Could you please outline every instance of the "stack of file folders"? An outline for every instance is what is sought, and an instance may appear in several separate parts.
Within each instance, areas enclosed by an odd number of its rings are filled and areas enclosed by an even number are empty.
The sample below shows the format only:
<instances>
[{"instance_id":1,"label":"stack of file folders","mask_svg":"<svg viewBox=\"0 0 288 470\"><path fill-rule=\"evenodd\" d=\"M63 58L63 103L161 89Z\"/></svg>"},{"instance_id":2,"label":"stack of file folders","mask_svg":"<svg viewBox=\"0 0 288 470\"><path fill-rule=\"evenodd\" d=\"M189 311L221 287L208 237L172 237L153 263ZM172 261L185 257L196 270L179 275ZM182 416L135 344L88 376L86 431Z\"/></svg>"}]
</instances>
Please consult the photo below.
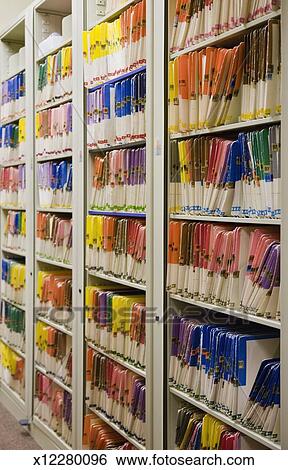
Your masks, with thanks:
<instances>
[{"instance_id":1,"label":"stack of file folders","mask_svg":"<svg viewBox=\"0 0 288 470\"><path fill-rule=\"evenodd\" d=\"M132 444L126 441L124 437L119 434L106 423L96 416L96 415L92 413L85 415L84 420L83 443L83 449L96 450L104 450L102 449L111 450L133 450L135 449Z\"/></svg>"},{"instance_id":2,"label":"stack of file folders","mask_svg":"<svg viewBox=\"0 0 288 470\"><path fill-rule=\"evenodd\" d=\"M176 448L180 450L241 450L241 434L217 419L190 405L185 405L178 410L177 415L177 423L175 440Z\"/></svg>"},{"instance_id":3,"label":"stack of file folders","mask_svg":"<svg viewBox=\"0 0 288 470\"><path fill-rule=\"evenodd\" d=\"M67 391L62 389L49 378L39 372L36 372L35 394L34 401L35 405L34 408L35 415L39 417L43 422L49 426L51 430L55 432L59 436L67 443L71 446L72 444L72 395Z\"/></svg>"},{"instance_id":4,"label":"stack of file folders","mask_svg":"<svg viewBox=\"0 0 288 470\"><path fill-rule=\"evenodd\" d=\"M199 129L215 127L237 122L269 117L274 117L281 114L281 73L280 38L280 20L272 19L264 27L254 30L245 36L245 41L231 49L210 47L188 54L181 55L169 63L169 128L172 133L183 133Z\"/></svg>"},{"instance_id":5,"label":"stack of file folders","mask_svg":"<svg viewBox=\"0 0 288 470\"><path fill-rule=\"evenodd\" d=\"M4 227L3 247L10 249L16 250L20 252L25 252L26 246L26 211L8 211L7 216Z\"/></svg>"},{"instance_id":6,"label":"stack of file folders","mask_svg":"<svg viewBox=\"0 0 288 470\"><path fill-rule=\"evenodd\" d=\"M60 380L67 386L71 386L72 382L72 337L49 326L41 321L37 321L36 326L36 346L35 357L36 363L45 368L46 372Z\"/></svg>"},{"instance_id":7,"label":"stack of file folders","mask_svg":"<svg viewBox=\"0 0 288 470\"><path fill-rule=\"evenodd\" d=\"M36 253L42 257L66 263L67 264L71 264L72 260L72 220L70 219L59 217L54 214L38 212L37 215L36 240Z\"/></svg>"},{"instance_id":8,"label":"stack of file folders","mask_svg":"<svg viewBox=\"0 0 288 470\"><path fill-rule=\"evenodd\" d=\"M272 329L251 325L228 325L223 320L218 323L210 323L205 320L195 319L187 317L175 316L172 325L172 339L169 377L171 385L194 397L233 419L240 420L245 418L248 404L251 404L251 399L248 399L261 363L267 358L278 358L280 341L278 332Z\"/></svg>"},{"instance_id":9,"label":"stack of file folders","mask_svg":"<svg viewBox=\"0 0 288 470\"><path fill-rule=\"evenodd\" d=\"M14 167L5 167L0 169L0 201L2 206L8 206L15 207L15 209L25 208L26 181L26 170L25 165L21 165Z\"/></svg>"},{"instance_id":10,"label":"stack of file folders","mask_svg":"<svg viewBox=\"0 0 288 470\"><path fill-rule=\"evenodd\" d=\"M146 205L146 148L116 150L108 152L103 156L103 154L98 154L93 157L93 178L91 195L90 200L90 209L107 210L145 211Z\"/></svg>"},{"instance_id":11,"label":"stack of file folders","mask_svg":"<svg viewBox=\"0 0 288 470\"><path fill-rule=\"evenodd\" d=\"M264 435L274 440L280 440L280 363L279 359L266 359L261 364L246 405L241 418L243 424L248 427L259 432Z\"/></svg>"},{"instance_id":12,"label":"stack of file folders","mask_svg":"<svg viewBox=\"0 0 288 470\"><path fill-rule=\"evenodd\" d=\"M64 47L56 53L45 58L43 62L39 64L38 79L38 85L36 101L36 109L46 105L49 103L53 103L65 98L69 98L72 94L72 47Z\"/></svg>"},{"instance_id":13,"label":"stack of file folders","mask_svg":"<svg viewBox=\"0 0 288 470\"><path fill-rule=\"evenodd\" d=\"M234 227L205 223L176 222L170 222L169 229L169 242L167 288L172 293L232 309L241 309L247 313L274 319L280 319L280 301L279 297L280 285L280 250L279 233L277 229L272 228Z\"/></svg>"},{"instance_id":14,"label":"stack of file folders","mask_svg":"<svg viewBox=\"0 0 288 470\"><path fill-rule=\"evenodd\" d=\"M95 91L90 91L87 95L87 142L88 148L106 147L117 144L126 144L132 141L143 141L146 137L146 126L145 122L146 112L146 72L141 72L115 83L110 83L97 87Z\"/></svg>"},{"instance_id":15,"label":"stack of file folders","mask_svg":"<svg viewBox=\"0 0 288 470\"><path fill-rule=\"evenodd\" d=\"M39 158L44 157L69 156L72 152L72 121L73 107L71 101L58 107L41 111L36 114L36 157Z\"/></svg>"},{"instance_id":16,"label":"stack of file folders","mask_svg":"<svg viewBox=\"0 0 288 470\"><path fill-rule=\"evenodd\" d=\"M0 338L0 377L3 382L13 390L24 400L25 388L25 360L13 351L10 347L3 343Z\"/></svg>"},{"instance_id":17,"label":"stack of file folders","mask_svg":"<svg viewBox=\"0 0 288 470\"><path fill-rule=\"evenodd\" d=\"M2 258L2 272L1 293L3 298L16 304L20 306L25 306L25 292L26 274L26 270L25 265L9 259Z\"/></svg>"},{"instance_id":18,"label":"stack of file folders","mask_svg":"<svg viewBox=\"0 0 288 470\"><path fill-rule=\"evenodd\" d=\"M217 35L221 34L241 25L277 10L280 8L280 0L271 1L271 0L210 0L206 1L192 0L177 0L173 25L170 49L174 52L201 42Z\"/></svg>"},{"instance_id":19,"label":"stack of file folders","mask_svg":"<svg viewBox=\"0 0 288 470\"><path fill-rule=\"evenodd\" d=\"M145 444L145 396L146 390L144 378L138 376L134 373L90 348L87 349L86 371L86 389L87 405L91 407L95 407L117 424L130 435L134 437L140 442Z\"/></svg>"},{"instance_id":20,"label":"stack of file folders","mask_svg":"<svg viewBox=\"0 0 288 470\"><path fill-rule=\"evenodd\" d=\"M142 0L126 9L115 21L109 22L104 22L95 26L91 31L83 31L84 80L85 86L89 87L94 86L138 68L146 64L146 0Z\"/></svg>"},{"instance_id":21,"label":"stack of file folders","mask_svg":"<svg viewBox=\"0 0 288 470\"><path fill-rule=\"evenodd\" d=\"M0 163L4 163L6 164L10 162L19 161L24 160L26 151L25 149L26 133L26 118L24 117L19 119L17 123L8 124L5 126L0 126Z\"/></svg>"},{"instance_id":22,"label":"stack of file folders","mask_svg":"<svg viewBox=\"0 0 288 470\"><path fill-rule=\"evenodd\" d=\"M10 344L23 352L25 351L25 312L10 304L2 300L1 304L0 321L0 336L4 338Z\"/></svg>"},{"instance_id":23,"label":"stack of file folders","mask_svg":"<svg viewBox=\"0 0 288 470\"><path fill-rule=\"evenodd\" d=\"M97 270L106 274L124 278L139 283L146 283L146 272L145 268L146 262L146 228L145 224L142 220L102 216L87 216L86 227L86 264L89 269L93 270Z\"/></svg>"},{"instance_id":24,"label":"stack of file folders","mask_svg":"<svg viewBox=\"0 0 288 470\"><path fill-rule=\"evenodd\" d=\"M66 326L66 328L71 329L72 313L72 283L71 272L63 270L59 271L39 271L37 281L37 290L36 311L39 318L44 318Z\"/></svg>"},{"instance_id":25,"label":"stack of file folders","mask_svg":"<svg viewBox=\"0 0 288 470\"><path fill-rule=\"evenodd\" d=\"M39 164L37 169L38 179L39 201L40 208L51 208L56 207L71 208L72 200L72 163L66 160L58 162L47 162Z\"/></svg>"},{"instance_id":26,"label":"stack of file folders","mask_svg":"<svg viewBox=\"0 0 288 470\"><path fill-rule=\"evenodd\" d=\"M12 78L3 82L2 82L1 105L1 122L5 121L10 120L22 115L25 111L25 72L23 71L16 75Z\"/></svg>"},{"instance_id":27,"label":"stack of file folders","mask_svg":"<svg viewBox=\"0 0 288 470\"><path fill-rule=\"evenodd\" d=\"M124 286L119 286L111 288L111 286L102 287L90 286L86 286L86 323L85 332L87 340L93 343L98 347L107 352L114 354L139 367L145 368L145 341L146 319L145 296L132 292L127 291Z\"/></svg>"},{"instance_id":28,"label":"stack of file folders","mask_svg":"<svg viewBox=\"0 0 288 470\"><path fill-rule=\"evenodd\" d=\"M281 218L281 175L280 126L275 125L261 130L238 134L238 139L233 140L215 137L201 137L178 141L171 141L170 147L171 157L170 200L170 211L176 213L191 213L191 214L240 217Z\"/></svg>"}]
</instances>

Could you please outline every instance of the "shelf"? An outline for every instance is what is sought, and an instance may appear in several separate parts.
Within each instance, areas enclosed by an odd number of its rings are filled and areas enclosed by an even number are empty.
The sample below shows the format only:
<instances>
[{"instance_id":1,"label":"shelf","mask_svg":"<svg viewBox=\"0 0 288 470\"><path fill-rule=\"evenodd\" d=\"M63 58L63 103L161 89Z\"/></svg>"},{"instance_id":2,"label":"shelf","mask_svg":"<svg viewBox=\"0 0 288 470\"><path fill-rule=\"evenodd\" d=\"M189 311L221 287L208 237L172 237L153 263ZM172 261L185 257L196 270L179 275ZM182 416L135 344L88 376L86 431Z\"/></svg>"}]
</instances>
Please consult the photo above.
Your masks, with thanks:
<instances>
[{"instance_id":1,"label":"shelf","mask_svg":"<svg viewBox=\"0 0 288 470\"><path fill-rule=\"evenodd\" d=\"M259 126L264 126L276 124L281 122L281 116L277 116L273 117L260 119L258 119L242 122L238 122L226 125L219 126L197 130L189 132L181 133L170 133L170 140L177 140L194 137L201 135L208 134L216 134L231 131L235 131L235 132Z\"/></svg>"},{"instance_id":2,"label":"shelf","mask_svg":"<svg viewBox=\"0 0 288 470\"><path fill-rule=\"evenodd\" d=\"M58 46L52 49L48 52L44 54L37 58L36 63L38 63L38 64L44 60L47 57L56 53L61 49L65 47L70 46L72 43L72 38L70 38L65 40Z\"/></svg>"},{"instance_id":3,"label":"shelf","mask_svg":"<svg viewBox=\"0 0 288 470\"><path fill-rule=\"evenodd\" d=\"M142 72L146 71L146 65L130 71L124 74L118 76L114 78L103 82L103 83L96 85L87 86L88 91L91 92L96 91L96 90L101 88L104 85L110 85L114 84L119 81L126 80L126 79L135 75Z\"/></svg>"},{"instance_id":4,"label":"shelf","mask_svg":"<svg viewBox=\"0 0 288 470\"><path fill-rule=\"evenodd\" d=\"M70 330L63 325L61 324L48 319L46 317L42 317L39 313L36 318L37 320L50 326L62 332L67 335L72 336L72 330Z\"/></svg>"},{"instance_id":5,"label":"shelf","mask_svg":"<svg viewBox=\"0 0 288 470\"><path fill-rule=\"evenodd\" d=\"M203 309L209 310L229 316L245 320L251 322L260 324L268 327L277 329L281 330L281 325L280 321L270 319L239 311L219 306L200 301L198 301L188 298L183 297L179 295L173 294L169 294L170 298L171 299L199 307Z\"/></svg>"},{"instance_id":6,"label":"shelf","mask_svg":"<svg viewBox=\"0 0 288 470\"><path fill-rule=\"evenodd\" d=\"M103 152L107 152L115 150L119 150L123 149L130 148L145 146L146 145L146 141L147 140L143 139L142 140L134 141L127 143L111 145L106 147L92 148L88 148L88 152L92 154L95 153Z\"/></svg>"},{"instance_id":7,"label":"shelf","mask_svg":"<svg viewBox=\"0 0 288 470\"><path fill-rule=\"evenodd\" d=\"M265 23L269 20L281 16L281 9L275 11L244 24L219 35L215 36L191 46L170 54L170 59L173 59L182 55L199 50L208 46L218 46L224 41L228 39L234 39L242 36L248 32L253 28L257 26L261 25Z\"/></svg>"},{"instance_id":8,"label":"shelf","mask_svg":"<svg viewBox=\"0 0 288 470\"><path fill-rule=\"evenodd\" d=\"M2 246L2 251L3 251L12 255L13 255L21 257L26 257L26 254L24 250L24 252L19 250L8 248L4 246Z\"/></svg>"},{"instance_id":9,"label":"shelf","mask_svg":"<svg viewBox=\"0 0 288 470\"><path fill-rule=\"evenodd\" d=\"M60 267L62 268L71 270L72 269L72 265L71 264L67 264L63 262L61 262L54 260L46 258L44 258L40 256L36 256L36 261L43 263L44 263L55 266Z\"/></svg>"},{"instance_id":10,"label":"shelf","mask_svg":"<svg viewBox=\"0 0 288 470\"><path fill-rule=\"evenodd\" d=\"M90 210L89 210L89 215L97 215L122 217L139 218L146 218L146 213L140 213L142 212L136 213L138 212L113 211Z\"/></svg>"},{"instance_id":11,"label":"shelf","mask_svg":"<svg viewBox=\"0 0 288 470\"><path fill-rule=\"evenodd\" d=\"M25 159L19 159L17 160L11 160L11 162L9 161L7 161L0 163L1 168L2 167L12 167L21 165L26 164L26 163Z\"/></svg>"},{"instance_id":12,"label":"shelf","mask_svg":"<svg viewBox=\"0 0 288 470\"><path fill-rule=\"evenodd\" d=\"M25 72L25 68L21 67L20 66L19 70L13 73L7 74L7 75L3 80L2 78L2 83L3 83L15 77L22 72Z\"/></svg>"},{"instance_id":13,"label":"shelf","mask_svg":"<svg viewBox=\"0 0 288 470\"><path fill-rule=\"evenodd\" d=\"M61 380L57 378L52 374L47 372L44 367L41 366L37 364L35 364L35 369L50 379L54 383L63 389L68 392L72 395L72 388L64 384Z\"/></svg>"},{"instance_id":14,"label":"shelf","mask_svg":"<svg viewBox=\"0 0 288 470\"><path fill-rule=\"evenodd\" d=\"M72 96L68 97L65 97L47 104L42 106L37 106L36 104L35 110L36 112L40 112L49 109L54 108L72 101Z\"/></svg>"},{"instance_id":15,"label":"shelf","mask_svg":"<svg viewBox=\"0 0 288 470\"><path fill-rule=\"evenodd\" d=\"M34 415L33 418L33 424L34 424L36 428L38 428L45 434L57 445L59 449L67 450L71 450L72 448L46 424L38 417Z\"/></svg>"},{"instance_id":16,"label":"shelf","mask_svg":"<svg viewBox=\"0 0 288 470\"><path fill-rule=\"evenodd\" d=\"M108 425L122 436L128 441L135 447L140 450L146 450L145 446L144 446L137 440L132 437L122 429L116 424L108 418L107 417L103 412L99 411L96 407L92 406L88 406L88 409L95 414L103 421L108 424Z\"/></svg>"},{"instance_id":17,"label":"shelf","mask_svg":"<svg viewBox=\"0 0 288 470\"><path fill-rule=\"evenodd\" d=\"M65 159L72 158L72 155L70 154L68 155L62 155L50 156L38 158L36 158L36 163L40 163L47 162L54 160L60 160Z\"/></svg>"},{"instance_id":18,"label":"shelf","mask_svg":"<svg viewBox=\"0 0 288 470\"><path fill-rule=\"evenodd\" d=\"M0 391L1 393L1 389L10 397L17 406L19 408L24 411L25 404L23 399L21 398L17 392L10 387L0 378Z\"/></svg>"},{"instance_id":19,"label":"shelf","mask_svg":"<svg viewBox=\"0 0 288 470\"><path fill-rule=\"evenodd\" d=\"M1 207L0 205L1 209L6 210L21 211L26 211L26 208L13 206L5 205L1 205Z\"/></svg>"},{"instance_id":20,"label":"shelf","mask_svg":"<svg viewBox=\"0 0 288 470\"><path fill-rule=\"evenodd\" d=\"M5 296L1 295L1 300L2 300L19 309L20 310L25 312L26 311L26 307L22 305L20 305L12 301L8 300Z\"/></svg>"},{"instance_id":21,"label":"shelf","mask_svg":"<svg viewBox=\"0 0 288 470\"><path fill-rule=\"evenodd\" d=\"M25 359L25 353L18 348L10 344L6 339L1 336L0 337L0 341L1 341L14 352L19 356L24 359Z\"/></svg>"},{"instance_id":22,"label":"shelf","mask_svg":"<svg viewBox=\"0 0 288 470\"><path fill-rule=\"evenodd\" d=\"M146 376L145 370L139 368L125 360L120 358L120 357L115 354L107 352L99 347L98 347L91 342L87 340L87 346L93 349L104 356L112 360L122 366L130 370L136 374L140 376L145 378Z\"/></svg>"},{"instance_id":23,"label":"shelf","mask_svg":"<svg viewBox=\"0 0 288 470\"><path fill-rule=\"evenodd\" d=\"M94 270L88 269L86 268L87 273L91 276L102 279L112 282L130 287L136 289L144 291L146 291L146 285L134 283L134 282L121 278L119 278L114 276L101 273Z\"/></svg>"},{"instance_id":24,"label":"shelf","mask_svg":"<svg viewBox=\"0 0 288 470\"><path fill-rule=\"evenodd\" d=\"M200 409L206 413L218 419L223 422L256 441L270 449L281 450L280 444L276 443L269 439L256 432L249 429L242 425L237 421L235 421L223 414L207 406L207 405L183 392L182 392L171 386L170 387L170 392L174 395L183 400L191 404Z\"/></svg>"},{"instance_id":25,"label":"shelf","mask_svg":"<svg viewBox=\"0 0 288 470\"><path fill-rule=\"evenodd\" d=\"M19 119L24 118L26 116L26 112L19 114L16 118L16 115L14 118L10 118L2 121L0 123L1 126L5 126L9 124L11 124L15 122L19 121Z\"/></svg>"},{"instance_id":26,"label":"shelf","mask_svg":"<svg viewBox=\"0 0 288 470\"><path fill-rule=\"evenodd\" d=\"M208 216L202 215L174 214L170 214L170 220L174 220L201 221L206 222L227 223L246 224L277 225L281 225L281 219L270 219L266 218L262 219L260 218L228 217Z\"/></svg>"},{"instance_id":27,"label":"shelf","mask_svg":"<svg viewBox=\"0 0 288 470\"><path fill-rule=\"evenodd\" d=\"M110 21L120 16L120 14L131 6L139 2L141 0L128 0L122 5L117 8L110 11L110 12L103 16L99 19L93 25L89 26L89 29L91 29L95 26L104 22Z\"/></svg>"},{"instance_id":28,"label":"shelf","mask_svg":"<svg viewBox=\"0 0 288 470\"><path fill-rule=\"evenodd\" d=\"M72 208L58 208L60 207L54 208L43 208L39 207L35 210L37 210L37 212L57 213L63 213L72 214L73 210Z\"/></svg>"}]
</instances>

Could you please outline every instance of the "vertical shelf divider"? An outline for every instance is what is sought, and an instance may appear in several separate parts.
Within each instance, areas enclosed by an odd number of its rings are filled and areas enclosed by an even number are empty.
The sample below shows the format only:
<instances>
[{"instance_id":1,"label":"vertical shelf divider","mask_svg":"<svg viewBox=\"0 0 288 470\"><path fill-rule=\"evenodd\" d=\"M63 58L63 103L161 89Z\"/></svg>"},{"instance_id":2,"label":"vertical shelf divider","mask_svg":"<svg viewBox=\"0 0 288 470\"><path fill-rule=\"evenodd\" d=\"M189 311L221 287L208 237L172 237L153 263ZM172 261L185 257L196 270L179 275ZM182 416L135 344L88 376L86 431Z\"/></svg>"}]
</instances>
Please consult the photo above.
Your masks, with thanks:
<instances>
[{"instance_id":1,"label":"vertical shelf divider","mask_svg":"<svg viewBox=\"0 0 288 470\"><path fill-rule=\"evenodd\" d=\"M83 409L84 411L84 381L85 375L84 362L85 340L84 336L85 302L85 288L84 284L85 264L84 256L85 238L85 165L84 151L85 133L83 72L82 33L84 26L84 1L72 0L72 34L73 38L72 42L73 84L73 200L72 204L73 210L73 258L72 262L73 268L73 324L72 328L73 334L72 342L73 360L73 371L72 380L74 393L72 403L73 448L78 449L82 449Z\"/></svg>"}]
</instances>

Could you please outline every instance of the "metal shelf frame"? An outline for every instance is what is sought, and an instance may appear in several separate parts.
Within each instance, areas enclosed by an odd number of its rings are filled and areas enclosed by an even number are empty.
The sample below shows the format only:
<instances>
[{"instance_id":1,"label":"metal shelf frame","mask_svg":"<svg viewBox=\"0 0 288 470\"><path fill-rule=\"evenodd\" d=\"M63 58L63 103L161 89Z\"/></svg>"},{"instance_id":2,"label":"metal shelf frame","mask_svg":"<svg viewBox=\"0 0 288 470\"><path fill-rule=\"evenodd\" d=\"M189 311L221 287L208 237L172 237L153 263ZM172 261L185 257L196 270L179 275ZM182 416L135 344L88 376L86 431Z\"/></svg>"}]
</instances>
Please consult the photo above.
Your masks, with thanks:
<instances>
[{"instance_id":1,"label":"metal shelf frame","mask_svg":"<svg viewBox=\"0 0 288 470\"><path fill-rule=\"evenodd\" d=\"M173 437L170 432L176 427L176 410L183 401L190 403L230 425L252 439L250 449L256 448L259 443L267 449L288 449L288 429L285 425L288 406L288 378L285 372L287 365L287 345L288 319L286 314L287 306L287 300L288 278L286 274L288 262L288 202L285 195L288 178L288 164L283 157L281 163L282 191L282 219L274 219L242 218L168 213L166 223L168 228L169 220L205 221L213 223L248 224L256 226L263 225L279 227L281 234L281 288L280 293L282 317L281 322L229 309L169 293L165 294L168 308L180 313L185 307L185 314L193 315L195 309L199 315L199 310L218 312L232 318L263 325L267 327L279 330L281 341L281 443L275 443L263 436L245 428L238 423L211 409L201 402L174 388L169 387L169 380L166 378L167 392L167 420L166 427L169 447L173 446ZM266 119L258 119L183 133L172 133L169 137L168 128L163 130L166 134L166 141L169 146L170 140L177 140L206 135L225 135L246 130L251 130L282 122L288 123L288 92L287 87L282 86L282 115ZM242 39L244 34L253 28L265 24L270 19L282 16L282 25L286 25L288 20L288 2L282 2L282 9L262 17L224 33L172 54L167 50L167 61L171 60L186 53L203 49L208 46L221 47L239 43ZM282 83L286 84L288 77L288 53L284 45L288 39L288 33L287 28L282 26L281 38L282 46ZM176 3L175 0L168 0L166 13L167 25L167 39L169 43ZM171 329L171 325L166 325L166 361L167 367L165 376L169 378L169 360ZM287 148L288 142L287 132L283 131L281 135L281 148ZM169 188L169 174L170 158L168 146L167 154L168 166L166 170L166 187ZM168 67L166 73L166 88L168 93ZM168 209L169 196L164 207ZM166 100L166 114L168 107L168 100ZM191 312L186 308L191 305Z\"/></svg>"}]
</instances>

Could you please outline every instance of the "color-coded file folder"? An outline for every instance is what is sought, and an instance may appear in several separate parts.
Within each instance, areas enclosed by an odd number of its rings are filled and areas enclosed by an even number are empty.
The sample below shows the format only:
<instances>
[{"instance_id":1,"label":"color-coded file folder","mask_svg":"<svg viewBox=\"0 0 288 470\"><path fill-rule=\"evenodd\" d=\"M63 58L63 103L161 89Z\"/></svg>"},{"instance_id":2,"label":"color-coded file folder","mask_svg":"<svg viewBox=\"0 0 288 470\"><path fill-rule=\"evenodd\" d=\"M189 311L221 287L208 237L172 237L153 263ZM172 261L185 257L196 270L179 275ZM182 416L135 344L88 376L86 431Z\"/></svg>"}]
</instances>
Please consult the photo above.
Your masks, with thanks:
<instances>
[{"instance_id":1,"label":"color-coded file folder","mask_svg":"<svg viewBox=\"0 0 288 470\"><path fill-rule=\"evenodd\" d=\"M20 165L13 167L5 167L0 169L0 204L3 206L10 206L16 209L25 208L26 182L26 170L25 165Z\"/></svg>"},{"instance_id":2,"label":"color-coded file folder","mask_svg":"<svg viewBox=\"0 0 288 470\"><path fill-rule=\"evenodd\" d=\"M242 423L252 429L256 430L265 436L277 441L280 441L280 359L266 359L261 364L251 391L249 397L246 407L242 415Z\"/></svg>"},{"instance_id":3,"label":"color-coded file folder","mask_svg":"<svg viewBox=\"0 0 288 470\"><path fill-rule=\"evenodd\" d=\"M85 86L92 87L145 65L146 61L146 0L142 0L126 9L116 20L109 22L104 22L95 26L91 31L83 31L83 38L84 79Z\"/></svg>"},{"instance_id":4,"label":"color-coded file folder","mask_svg":"<svg viewBox=\"0 0 288 470\"><path fill-rule=\"evenodd\" d=\"M36 312L40 318L46 318L62 325L66 326L66 328L71 329L72 313L72 284L71 271L60 270L54 271L39 271L37 281L37 289Z\"/></svg>"},{"instance_id":5,"label":"color-coded file folder","mask_svg":"<svg viewBox=\"0 0 288 470\"><path fill-rule=\"evenodd\" d=\"M116 286L112 288L109 286L86 286L86 325L85 332L87 340L94 343L98 347L107 352L114 354L139 367L145 367L145 348L146 318L145 297L137 292L128 290L123 286Z\"/></svg>"},{"instance_id":6,"label":"color-coded file folder","mask_svg":"<svg viewBox=\"0 0 288 470\"><path fill-rule=\"evenodd\" d=\"M44 61L39 64L38 77L38 84L36 100L36 108L39 108L48 104L57 102L59 100L72 96L72 47L64 47L55 54L50 55L44 59Z\"/></svg>"},{"instance_id":7,"label":"color-coded file folder","mask_svg":"<svg viewBox=\"0 0 288 470\"><path fill-rule=\"evenodd\" d=\"M172 31L170 48L172 52L197 44L212 37L226 32L279 9L280 7L280 0L238 0L234 1L228 0L177 0L176 5Z\"/></svg>"},{"instance_id":8,"label":"color-coded file folder","mask_svg":"<svg viewBox=\"0 0 288 470\"><path fill-rule=\"evenodd\" d=\"M26 75L24 70L10 79L2 82L1 105L1 122L14 119L21 116L25 111L25 77Z\"/></svg>"},{"instance_id":9,"label":"color-coded file folder","mask_svg":"<svg viewBox=\"0 0 288 470\"><path fill-rule=\"evenodd\" d=\"M89 269L99 271L106 274L124 278L139 283L146 283L146 272L145 268L146 262L146 228L143 220L116 217L98 216L87 216L86 223L86 265Z\"/></svg>"},{"instance_id":10,"label":"color-coded file folder","mask_svg":"<svg viewBox=\"0 0 288 470\"><path fill-rule=\"evenodd\" d=\"M241 436L239 432L215 418L192 406L186 405L178 409L175 442L177 449L182 450L241 450Z\"/></svg>"},{"instance_id":11,"label":"color-coded file folder","mask_svg":"<svg viewBox=\"0 0 288 470\"><path fill-rule=\"evenodd\" d=\"M216 47L207 47L201 50L179 56L169 62L169 129L171 133L183 133L199 129L208 128L261 118L275 117L281 114L281 64L280 41L280 19L273 19L268 21L266 26L254 30L244 36L244 41L231 49Z\"/></svg>"},{"instance_id":12,"label":"color-coded file folder","mask_svg":"<svg viewBox=\"0 0 288 470\"><path fill-rule=\"evenodd\" d=\"M119 434L113 429L105 422L104 422L94 414L90 413L85 415L84 419L83 442L83 449L94 450L136 450L131 443L126 441L124 437Z\"/></svg>"},{"instance_id":13,"label":"color-coded file folder","mask_svg":"<svg viewBox=\"0 0 288 470\"><path fill-rule=\"evenodd\" d=\"M72 164L69 160L52 161L43 163L37 165L39 200L39 204L41 208L52 208L54 207L71 208L72 200L72 183L73 185L72 175L73 171Z\"/></svg>"},{"instance_id":14,"label":"color-coded file folder","mask_svg":"<svg viewBox=\"0 0 288 470\"><path fill-rule=\"evenodd\" d=\"M16 250L24 253L26 248L26 211L8 211L4 226L3 247L10 249Z\"/></svg>"},{"instance_id":15,"label":"color-coded file folder","mask_svg":"<svg viewBox=\"0 0 288 470\"><path fill-rule=\"evenodd\" d=\"M0 377L3 382L15 392L24 400L25 388L25 360L13 351L10 347L3 343L0 338Z\"/></svg>"},{"instance_id":16,"label":"color-coded file folder","mask_svg":"<svg viewBox=\"0 0 288 470\"><path fill-rule=\"evenodd\" d=\"M204 320L186 316L173 317L172 331L170 369L169 376L171 385L205 403L210 407L236 420L245 419L248 407L251 403L251 393L253 397L254 383L261 363L268 358L278 358L280 343L279 333L273 329L260 326L236 324L231 326L223 321L218 323L214 316L213 324L209 322L209 317Z\"/></svg>"},{"instance_id":17,"label":"color-coded file folder","mask_svg":"<svg viewBox=\"0 0 288 470\"><path fill-rule=\"evenodd\" d=\"M37 364L45 368L46 372L61 381L68 386L72 386L72 337L40 321L36 321L36 332L35 339L36 343L35 360Z\"/></svg>"},{"instance_id":18,"label":"color-coded file folder","mask_svg":"<svg viewBox=\"0 0 288 470\"><path fill-rule=\"evenodd\" d=\"M171 163L170 184L170 211L176 213L184 213L202 215L271 218L281 218L281 173L280 126L277 125L246 133L240 133L237 140L214 137L201 137L178 141L171 141L170 148Z\"/></svg>"},{"instance_id":19,"label":"color-coded file folder","mask_svg":"<svg viewBox=\"0 0 288 470\"><path fill-rule=\"evenodd\" d=\"M37 212L36 231L36 254L44 258L50 259L62 262L67 264L71 264L72 260L72 222L71 218L67 218L59 217L54 214Z\"/></svg>"},{"instance_id":20,"label":"color-coded file folder","mask_svg":"<svg viewBox=\"0 0 288 470\"><path fill-rule=\"evenodd\" d=\"M90 348L88 348L86 362L86 397L88 406L97 408L129 434L137 439L140 443L145 444L145 392L146 394L145 380L134 373Z\"/></svg>"},{"instance_id":21,"label":"color-coded file folder","mask_svg":"<svg viewBox=\"0 0 288 470\"><path fill-rule=\"evenodd\" d=\"M25 306L25 295L26 273L26 269L25 265L15 261L8 259L2 258L2 272L1 293L3 297L20 306Z\"/></svg>"},{"instance_id":22,"label":"color-coded file folder","mask_svg":"<svg viewBox=\"0 0 288 470\"><path fill-rule=\"evenodd\" d=\"M60 106L52 108L36 113L35 131L36 133L36 148L35 153L37 158L45 157L70 156L72 155L72 121L73 107L71 101Z\"/></svg>"},{"instance_id":23,"label":"color-coded file folder","mask_svg":"<svg viewBox=\"0 0 288 470\"><path fill-rule=\"evenodd\" d=\"M279 231L275 228L234 227L205 223L195 223L175 221L169 223L169 239L167 288L171 293L175 293L212 304L234 309L241 309L247 313L274 319L280 319L280 301L279 297L280 285L280 252Z\"/></svg>"},{"instance_id":24,"label":"color-coded file folder","mask_svg":"<svg viewBox=\"0 0 288 470\"><path fill-rule=\"evenodd\" d=\"M96 154L93 158L93 174L92 189L90 199L90 208L100 210L115 210L136 211L143 212L146 208L146 149L141 147L136 149L126 149L116 150L108 152L103 155L102 153Z\"/></svg>"},{"instance_id":25,"label":"color-coded file folder","mask_svg":"<svg viewBox=\"0 0 288 470\"><path fill-rule=\"evenodd\" d=\"M126 144L135 141L143 141L146 137L146 71L135 74L131 77L101 86L94 91L90 91L87 95L87 142L88 148L105 148L113 145Z\"/></svg>"},{"instance_id":26,"label":"color-coded file folder","mask_svg":"<svg viewBox=\"0 0 288 470\"><path fill-rule=\"evenodd\" d=\"M0 319L0 336L6 340L6 342L10 344L25 353L25 312L10 304L2 300L1 304Z\"/></svg>"},{"instance_id":27,"label":"color-coded file folder","mask_svg":"<svg viewBox=\"0 0 288 470\"><path fill-rule=\"evenodd\" d=\"M54 383L53 380L39 372L36 372L35 381L34 412L37 417L38 417L69 445L72 446L72 397L70 393Z\"/></svg>"},{"instance_id":28,"label":"color-coded file folder","mask_svg":"<svg viewBox=\"0 0 288 470\"><path fill-rule=\"evenodd\" d=\"M26 151L26 118L24 117L19 119L17 123L8 124L4 126L0 126L0 163L6 164L10 162L17 162L21 163L25 159Z\"/></svg>"}]
</instances>

